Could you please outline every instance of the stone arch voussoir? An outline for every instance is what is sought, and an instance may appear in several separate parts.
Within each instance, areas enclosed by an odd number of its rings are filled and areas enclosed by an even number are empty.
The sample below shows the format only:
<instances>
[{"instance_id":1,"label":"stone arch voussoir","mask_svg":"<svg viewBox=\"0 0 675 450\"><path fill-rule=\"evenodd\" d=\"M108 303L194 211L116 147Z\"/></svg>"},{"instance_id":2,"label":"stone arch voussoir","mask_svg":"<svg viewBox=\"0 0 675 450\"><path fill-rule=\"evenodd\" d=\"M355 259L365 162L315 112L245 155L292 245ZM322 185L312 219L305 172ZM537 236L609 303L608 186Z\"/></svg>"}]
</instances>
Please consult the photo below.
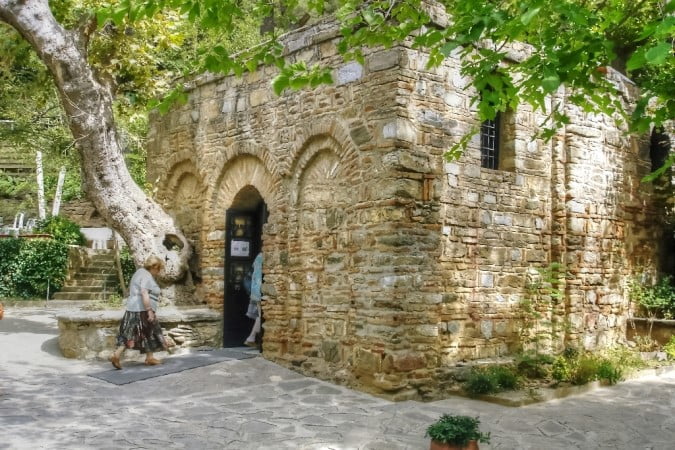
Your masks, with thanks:
<instances>
[{"instance_id":1,"label":"stone arch voussoir","mask_svg":"<svg viewBox=\"0 0 675 450\"><path fill-rule=\"evenodd\" d=\"M281 179L270 171L263 160L249 153L244 153L228 161L221 170L218 177L213 184L214 188L208 195L208 204L206 221L209 231L224 229L224 212L232 203L238 192L243 188L250 185L256 188L267 205L269 210L273 210L280 202L280 194L283 190Z\"/></svg>"},{"instance_id":2,"label":"stone arch voussoir","mask_svg":"<svg viewBox=\"0 0 675 450\"><path fill-rule=\"evenodd\" d=\"M330 149L334 151L343 164L357 158L358 154L358 148L351 138L349 133L343 125L334 120L320 120L300 129L296 135L295 144L291 155L287 160L288 166L283 173L290 174L296 174L302 171L302 169L312 158L316 152L325 149Z\"/></svg>"},{"instance_id":3,"label":"stone arch voussoir","mask_svg":"<svg viewBox=\"0 0 675 450\"><path fill-rule=\"evenodd\" d=\"M252 141L241 141L228 146L221 150L219 158L209 172L208 178L205 183L209 186L216 186L218 185L227 166L240 157L251 156L259 160L270 174L275 177L280 177L279 164L269 150Z\"/></svg>"},{"instance_id":4,"label":"stone arch voussoir","mask_svg":"<svg viewBox=\"0 0 675 450\"><path fill-rule=\"evenodd\" d=\"M193 158L187 158L174 162L170 162L169 169L165 178L160 185L158 197L162 203L169 201L173 198L180 183L186 176L194 176L198 181L201 188L199 195L203 196L205 192L204 176L198 169Z\"/></svg>"},{"instance_id":5,"label":"stone arch voussoir","mask_svg":"<svg viewBox=\"0 0 675 450\"><path fill-rule=\"evenodd\" d=\"M339 160L344 182L356 182L358 173L357 165L358 157L358 150L349 137L345 130L334 123L320 123L314 127L309 128L317 133L304 138L295 155L291 165L291 192L297 193L300 187L299 185L306 168L319 153L328 151L334 154ZM291 195L290 202L293 206L298 202L298 195Z\"/></svg>"}]
</instances>

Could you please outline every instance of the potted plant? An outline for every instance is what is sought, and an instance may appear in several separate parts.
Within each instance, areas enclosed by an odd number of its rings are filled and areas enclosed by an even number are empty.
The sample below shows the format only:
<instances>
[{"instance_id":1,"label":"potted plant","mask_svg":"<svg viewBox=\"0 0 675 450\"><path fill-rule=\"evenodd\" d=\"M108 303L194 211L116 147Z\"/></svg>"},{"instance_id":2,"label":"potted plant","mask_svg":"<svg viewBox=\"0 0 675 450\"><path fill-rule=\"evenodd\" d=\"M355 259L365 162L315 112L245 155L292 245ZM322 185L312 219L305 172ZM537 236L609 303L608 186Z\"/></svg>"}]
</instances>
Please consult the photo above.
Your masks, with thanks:
<instances>
[{"instance_id":1,"label":"potted plant","mask_svg":"<svg viewBox=\"0 0 675 450\"><path fill-rule=\"evenodd\" d=\"M426 431L426 436L431 438L430 450L478 450L478 442L489 443L490 439L490 433L484 433L479 430L480 419L468 416L443 414L437 421L429 426Z\"/></svg>"}]
</instances>

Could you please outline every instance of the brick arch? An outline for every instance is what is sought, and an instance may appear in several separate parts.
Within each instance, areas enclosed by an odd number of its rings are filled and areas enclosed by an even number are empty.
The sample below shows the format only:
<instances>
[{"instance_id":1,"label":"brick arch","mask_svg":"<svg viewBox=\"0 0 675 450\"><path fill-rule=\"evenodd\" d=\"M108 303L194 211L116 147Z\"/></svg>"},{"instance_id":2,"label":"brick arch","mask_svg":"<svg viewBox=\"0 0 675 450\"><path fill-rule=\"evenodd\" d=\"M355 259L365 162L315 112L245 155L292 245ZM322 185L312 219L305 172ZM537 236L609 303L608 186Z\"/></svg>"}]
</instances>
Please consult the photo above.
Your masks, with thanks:
<instances>
[{"instance_id":1,"label":"brick arch","mask_svg":"<svg viewBox=\"0 0 675 450\"><path fill-rule=\"evenodd\" d=\"M301 128L298 132L296 138L296 143L287 160L287 166L280 168L281 172L285 176L296 174L312 159L314 153L325 148L333 150L341 161L345 162L350 161L355 161L358 157L358 149L352 140L347 130L339 123L333 120L324 120L311 123L309 126Z\"/></svg>"},{"instance_id":2,"label":"brick arch","mask_svg":"<svg viewBox=\"0 0 675 450\"><path fill-rule=\"evenodd\" d=\"M279 164L267 147L263 147L256 143L251 141L241 141L222 149L213 165L212 170L208 170L206 184L210 186L218 186L222 179L222 176L232 162L242 157L250 156L258 159L268 172L276 178L280 177L280 169Z\"/></svg>"},{"instance_id":3,"label":"brick arch","mask_svg":"<svg viewBox=\"0 0 675 450\"><path fill-rule=\"evenodd\" d=\"M354 147L341 145L339 140L334 136L327 134L315 135L306 140L297 153L294 161L291 167L290 204L296 205L300 197L300 192L302 188L301 184L307 168L316 162L317 158L327 157L331 154L336 157L339 165L338 170L340 181L342 183L354 184L358 178L357 165L356 163L358 155Z\"/></svg>"},{"instance_id":4,"label":"brick arch","mask_svg":"<svg viewBox=\"0 0 675 450\"><path fill-rule=\"evenodd\" d=\"M213 190L208 197L207 228L212 231L224 229L224 210L230 206L241 189L249 185L255 187L271 211L280 203L280 194L283 190L281 186L281 180L271 172L262 160L256 156L249 154L243 154L231 160L223 167L216 180Z\"/></svg>"},{"instance_id":5,"label":"brick arch","mask_svg":"<svg viewBox=\"0 0 675 450\"><path fill-rule=\"evenodd\" d=\"M166 187L171 179L174 179L176 174L179 173L178 169L189 170L199 178L202 183L206 178L206 171L200 170L198 162L195 156L194 150L183 150L170 154L163 165L168 168L164 176L158 180L161 186Z\"/></svg>"},{"instance_id":6,"label":"brick arch","mask_svg":"<svg viewBox=\"0 0 675 450\"><path fill-rule=\"evenodd\" d=\"M204 176L201 174L192 158L186 158L181 160L169 161L168 167L170 167L160 189L160 199L164 201L173 199L178 188L185 177L192 176L196 178L200 187L199 195L203 196L205 192Z\"/></svg>"}]
</instances>

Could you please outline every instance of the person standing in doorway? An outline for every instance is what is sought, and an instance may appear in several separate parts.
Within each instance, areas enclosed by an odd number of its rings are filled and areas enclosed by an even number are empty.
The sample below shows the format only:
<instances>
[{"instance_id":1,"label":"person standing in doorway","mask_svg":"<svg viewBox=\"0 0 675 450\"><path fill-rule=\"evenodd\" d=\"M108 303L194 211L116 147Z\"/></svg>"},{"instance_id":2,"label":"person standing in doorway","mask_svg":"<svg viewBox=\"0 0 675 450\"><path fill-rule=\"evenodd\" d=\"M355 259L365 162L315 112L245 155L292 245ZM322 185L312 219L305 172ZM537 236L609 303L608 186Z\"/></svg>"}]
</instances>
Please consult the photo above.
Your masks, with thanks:
<instances>
[{"instance_id":1,"label":"person standing in doorway","mask_svg":"<svg viewBox=\"0 0 675 450\"><path fill-rule=\"evenodd\" d=\"M256 257L253 262L252 268L250 296L249 305L246 315L255 321L250 334L247 338L244 343L247 346L256 347L256 337L261 330L261 304L260 306L262 295L261 289L262 283L262 272L263 256L261 251Z\"/></svg>"},{"instance_id":2,"label":"person standing in doorway","mask_svg":"<svg viewBox=\"0 0 675 450\"><path fill-rule=\"evenodd\" d=\"M125 313L121 321L117 338L117 347L110 359L113 366L117 369L122 369L120 360L126 348L135 349L146 355L145 365L157 365L162 363L153 357L155 351L168 349L168 345L156 316L160 288L155 280L165 265L158 256L149 256L146 260L143 267L138 269L131 278Z\"/></svg>"}]
</instances>

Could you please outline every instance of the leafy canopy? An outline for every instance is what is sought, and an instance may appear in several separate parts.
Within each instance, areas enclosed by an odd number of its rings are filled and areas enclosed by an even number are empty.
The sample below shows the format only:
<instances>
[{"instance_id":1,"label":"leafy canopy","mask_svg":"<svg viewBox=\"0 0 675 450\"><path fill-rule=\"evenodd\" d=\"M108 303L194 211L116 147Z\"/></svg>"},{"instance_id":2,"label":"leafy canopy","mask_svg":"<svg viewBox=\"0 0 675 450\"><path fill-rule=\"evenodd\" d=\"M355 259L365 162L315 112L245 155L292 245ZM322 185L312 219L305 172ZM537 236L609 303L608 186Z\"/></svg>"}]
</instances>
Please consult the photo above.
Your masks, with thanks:
<instances>
[{"instance_id":1,"label":"leafy canopy","mask_svg":"<svg viewBox=\"0 0 675 450\"><path fill-rule=\"evenodd\" d=\"M551 137L557 128L569 121L563 110L545 99L563 88L569 93L568 100L586 112L604 113L638 133L661 127L675 115L673 41L675 30L675 2L664 0L443 0L436 2L421 0L247 0L52 0L49 4L63 25L73 28L85 17L94 15L99 23L89 45L91 65L115 87L118 119L129 132L128 146L142 158L147 102L163 111L185 97L181 89L170 89L176 77L206 71L237 75L257 69L261 64L276 65L280 72L272 84L277 93L331 82L330 68L285 62L280 36L288 30L330 13L339 20L342 39L338 49L345 59L363 60L362 49L369 46L389 47L404 41L429 53L428 67L439 66L447 56L461 56L462 74L471 78L479 93L474 97L480 120L494 118L497 113L525 103L549 117L543 125L542 137ZM7 109L14 109L12 120L36 123L36 115L62 123L52 87L31 93L31 100L21 103L21 92L5 90L5 86L44 86L45 71L22 42L5 27L0 27L0 51L5 57L0 64L1 95L0 116L8 116ZM641 90L635 106L625 103L606 68L613 67L630 78ZM66 155L72 145L62 132L60 126L41 126L45 133L58 133L58 138L45 137ZM449 19L437 14L439 9L449 15ZM164 93L161 101L150 100ZM665 165L674 163L672 154Z\"/></svg>"},{"instance_id":2,"label":"leafy canopy","mask_svg":"<svg viewBox=\"0 0 675 450\"><path fill-rule=\"evenodd\" d=\"M145 177L145 144L148 120L147 114L148 106L171 90L175 79L198 70L200 60L206 51L217 44L229 51L253 46L259 41L258 24L253 17L247 17L233 25L232 29L203 28L174 11L160 11L146 19L136 18L132 21L128 17L118 23L110 22L100 24L89 38L88 57L100 78L110 86L115 97L114 110L127 165L134 180L149 191L151 187ZM47 197L51 197L56 187L60 166L68 167L64 188L63 201L83 197L79 157L54 85L46 68L27 43L9 26L0 21L0 142L30 165L34 160L35 151L40 150L46 155L43 159ZM99 9L112 7L119 2L102 0L51 0L50 6L57 20L66 28L75 29ZM7 174L0 174L0 195L14 195L19 188L35 192L36 188L35 177L16 178Z\"/></svg>"},{"instance_id":3,"label":"leafy canopy","mask_svg":"<svg viewBox=\"0 0 675 450\"><path fill-rule=\"evenodd\" d=\"M340 22L342 38L338 51L347 59L363 60L362 49L371 46L389 47L405 41L429 53L428 67L438 66L449 56L461 56L463 75L471 77L479 93L474 99L480 120L491 119L499 112L525 102L548 116L541 134L547 139L569 119L558 105L548 105L546 98L563 87L570 93L568 100L586 112L603 113L630 126L631 131L643 133L672 119L675 111L673 45L675 26L675 3L664 0L512 0L495 1L475 0L445 0L434 2L419 0L371 0L365 1L287 0L276 2L261 0L242 2L235 0L155 0L139 1L121 0L98 12L99 22L110 21L118 25L172 11L203 29L232 29L239 21L252 18L265 25L266 36L260 45L236 54L218 44L203 53L201 62L192 68L227 74L254 70L261 64L276 64L281 70L272 85L278 94L287 88L296 89L331 82L330 68L285 62L279 36L307 15L318 17L332 11ZM636 106L627 105L607 72L609 66L623 73L639 86L641 94ZM450 18L431 19L439 6ZM519 43L528 44L517 53L513 47ZM181 96L174 92L168 99L172 101Z\"/></svg>"}]
</instances>

